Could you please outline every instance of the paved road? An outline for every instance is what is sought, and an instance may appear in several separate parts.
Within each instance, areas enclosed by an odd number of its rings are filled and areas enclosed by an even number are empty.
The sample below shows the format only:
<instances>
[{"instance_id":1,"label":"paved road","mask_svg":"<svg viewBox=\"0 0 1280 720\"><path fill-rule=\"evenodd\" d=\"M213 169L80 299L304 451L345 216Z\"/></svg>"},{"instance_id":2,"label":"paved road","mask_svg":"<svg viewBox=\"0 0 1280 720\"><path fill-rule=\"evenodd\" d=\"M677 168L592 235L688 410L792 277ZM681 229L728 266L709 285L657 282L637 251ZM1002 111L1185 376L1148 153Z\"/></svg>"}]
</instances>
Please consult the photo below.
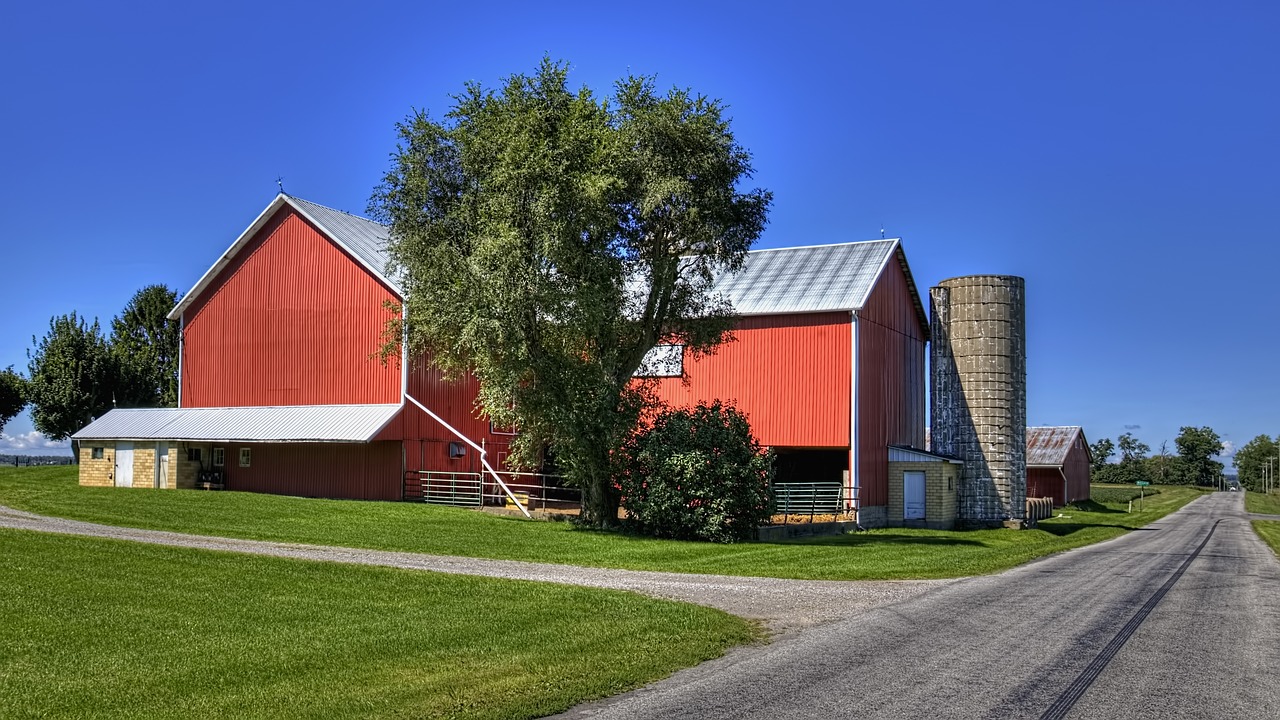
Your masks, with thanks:
<instances>
[{"instance_id":1,"label":"paved road","mask_svg":"<svg viewBox=\"0 0 1280 720\"><path fill-rule=\"evenodd\" d=\"M1251 530L1238 493L1218 493L1199 500L1159 522L1110 542L1058 555L998 575L961 581L910 600L858 614L847 620L786 635L770 645L735 652L641 690L564 714L574 718L897 718L1280 718L1280 563Z\"/></svg>"}]
</instances>

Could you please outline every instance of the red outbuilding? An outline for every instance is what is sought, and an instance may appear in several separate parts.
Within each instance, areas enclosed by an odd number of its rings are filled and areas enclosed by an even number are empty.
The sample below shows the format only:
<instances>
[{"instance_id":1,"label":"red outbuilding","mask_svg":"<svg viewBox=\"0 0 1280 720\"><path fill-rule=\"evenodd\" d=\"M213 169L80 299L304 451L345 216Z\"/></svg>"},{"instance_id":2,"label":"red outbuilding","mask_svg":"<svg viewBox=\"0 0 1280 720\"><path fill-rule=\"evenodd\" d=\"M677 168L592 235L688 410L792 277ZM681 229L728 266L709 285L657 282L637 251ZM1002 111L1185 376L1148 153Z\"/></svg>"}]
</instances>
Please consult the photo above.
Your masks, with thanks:
<instances>
[{"instance_id":1,"label":"red outbuilding","mask_svg":"<svg viewBox=\"0 0 1280 720\"><path fill-rule=\"evenodd\" d=\"M207 486L308 496L399 500L417 487L406 478L448 483L464 477L500 479L511 436L493 429L475 410L476 381L447 382L420 359L378 356L385 329L403 295L396 277L388 271L384 225L281 194L246 229L169 314L181 323L179 408L111 411L74 435L81 445L81 484L171 487ZM747 414L760 441L778 450L780 483L808 482L841 488L841 503L861 509L864 524L883 524L889 497L889 446L923 448L925 417L925 351L929 325L898 239L749 252L742 271L719 278L713 289L727 297L741 316L732 339L711 356L694 359L678 346L656 347L646 367L658 367L660 397L675 406L716 399L732 402Z\"/></svg>"},{"instance_id":2,"label":"red outbuilding","mask_svg":"<svg viewBox=\"0 0 1280 720\"><path fill-rule=\"evenodd\" d=\"M1027 427L1026 433L1027 498L1052 498L1054 506L1060 506L1090 498L1091 453L1082 428L1075 426L1056 427Z\"/></svg>"}]
</instances>

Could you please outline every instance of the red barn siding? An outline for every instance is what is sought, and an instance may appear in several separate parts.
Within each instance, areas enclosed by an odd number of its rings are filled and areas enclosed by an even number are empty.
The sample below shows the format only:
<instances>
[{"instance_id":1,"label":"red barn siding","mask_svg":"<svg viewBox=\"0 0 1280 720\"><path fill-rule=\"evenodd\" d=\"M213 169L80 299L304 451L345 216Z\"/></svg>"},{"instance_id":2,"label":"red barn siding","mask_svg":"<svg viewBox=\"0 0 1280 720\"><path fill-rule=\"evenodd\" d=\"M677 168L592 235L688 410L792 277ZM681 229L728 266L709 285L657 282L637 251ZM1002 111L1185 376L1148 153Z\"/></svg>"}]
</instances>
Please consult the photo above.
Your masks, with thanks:
<instances>
[{"instance_id":1,"label":"red barn siding","mask_svg":"<svg viewBox=\"0 0 1280 720\"><path fill-rule=\"evenodd\" d=\"M1080 436L1078 445L1073 445L1068 455L1065 467L1068 480L1067 484L1068 496L1065 502L1070 503L1090 499L1091 466L1083 435Z\"/></svg>"},{"instance_id":2,"label":"red barn siding","mask_svg":"<svg viewBox=\"0 0 1280 720\"><path fill-rule=\"evenodd\" d=\"M381 500L400 500L402 492L402 450L399 442L374 442L366 444L226 444L226 480L228 489L234 490L311 497ZM251 447L251 463L249 468L238 467L240 447Z\"/></svg>"},{"instance_id":3,"label":"red barn siding","mask_svg":"<svg viewBox=\"0 0 1280 720\"><path fill-rule=\"evenodd\" d=\"M858 438L857 457L860 504L867 507L885 505L888 501L888 444L924 448L925 404L925 333L916 311L908 280L896 258L891 258L858 317L857 368Z\"/></svg>"},{"instance_id":4,"label":"red barn siding","mask_svg":"<svg viewBox=\"0 0 1280 720\"><path fill-rule=\"evenodd\" d=\"M760 443L777 447L848 448L850 434L851 326L848 312L813 314L747 317L740 319L734 330L735 340L720 346L715 354L695 361L688 352L685 357L686 383L677 377L657 380L657 393L662 400L677 408L715 399L732 402L746 414Z\"/></svg>"},{"instance_id":5,"label":"red barn siding","mask_svg":"<svg viewBox=\"0 0 1280 720\"><path fill-rule=\"evenodd\" d=\"M395 295L291 209L284 208L245 246L184 314L182 405L188 407L257 406L324 404L388 403L400 401L400 372L395 358L385 366L374 356L388 313L382 305Z\"/></svg>"},{"instance_id":6,"label":"red barn siding","mask_svg":"<svg viewBox=\"0 0 1280 720\"><path fill-rule=\"evenodd\" d=\"M472 375L455 381L447 381L439 371L421 361L411 365L408 377L408 394L424 404L454 428L485 448L490 464L497 470L508 469L505 460L512 435L491 432L489 421L480 416L476 404L479 388L478 380ZM406 470L477 472L482 470L478 454L468 446L463 457L450 458L448 452L449 442L462 442L459 438L434 419L410 402L377 439L404 439Z\"/></svg>"},{"instance_id":7,"label":"red barn siding","mask_svg":"<svg viewBox=\"0 0 1280 720\"><path fill-rule=\"evenodd\" d=\"M1065 481L1062 472L1056 467L1050 468L1039 467L1027 469L1027 498L1051 498L1055 507L1067 504L1064 500Z\"/></svg>"}]
</instances>

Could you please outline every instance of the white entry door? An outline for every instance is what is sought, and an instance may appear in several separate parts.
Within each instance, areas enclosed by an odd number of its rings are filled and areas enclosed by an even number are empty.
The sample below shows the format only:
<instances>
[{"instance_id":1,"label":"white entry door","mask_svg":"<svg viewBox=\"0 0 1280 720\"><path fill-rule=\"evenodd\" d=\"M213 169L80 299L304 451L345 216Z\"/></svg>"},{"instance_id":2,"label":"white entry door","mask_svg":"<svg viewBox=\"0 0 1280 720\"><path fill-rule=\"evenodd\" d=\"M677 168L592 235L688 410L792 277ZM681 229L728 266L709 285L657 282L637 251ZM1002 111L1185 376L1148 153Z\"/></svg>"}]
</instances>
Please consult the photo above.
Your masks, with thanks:
<instances>
[{"instance_id":1,"label":"white entry door","mask_svg":"<svg viewBox=\"0 0 1280 720\"><path fill-rule=\"evenodd\" d=\"M118 441L116 446L115 459L115 486L120 487L132 487L133 481L133 443L126 441Z\"/></svg>"},{"instance_id":2,"label":"white entry door","mask_svg":"<svg viewBox=\"0 0 1280 720\"><path fill-rule=\"evenodd\" d=\"M914 520L925 519L926 515L925 486L925 473L921 471L906 471L903 476L904 520Z\"/></svg>"},{"instance_id":3,"label":"white entry door","mask_svg":"<svg viewBox=\"0 0 1280 720\"><path fill-rule=\"evenodd\" d=\"M168 474L168 463L169 459L167 442L157 442L155 454L156 460L155 466L156 471L154 488L163 488L166 486Z\"/></svg>"}]
</instances>

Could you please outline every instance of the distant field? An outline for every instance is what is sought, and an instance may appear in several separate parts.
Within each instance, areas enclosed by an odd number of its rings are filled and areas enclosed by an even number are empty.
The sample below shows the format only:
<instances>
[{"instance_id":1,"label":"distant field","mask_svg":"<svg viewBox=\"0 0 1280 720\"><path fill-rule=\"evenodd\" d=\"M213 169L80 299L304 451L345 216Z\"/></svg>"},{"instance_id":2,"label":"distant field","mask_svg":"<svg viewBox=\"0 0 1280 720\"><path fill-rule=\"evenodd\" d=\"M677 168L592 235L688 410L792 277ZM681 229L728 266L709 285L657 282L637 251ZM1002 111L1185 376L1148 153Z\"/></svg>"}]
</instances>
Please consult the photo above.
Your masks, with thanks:
<instances>
[{"instance_id":1,"label":"distant field","mask_svg":"<svg viewBox=\"0 0 1280 720\"><path fill-rule=\"evenodd\" d=\"M1091 486L1091 500L1103 504L1114 504L1127 503L1132 500L1138 500L1144 496L1149 498L1160 493L1159 486L1148 486L1144 489L1133 485L1104 485L1096 484Z\"/></svg>"},{"instance_id":2,"label":"distant field","mask_svg":"<svg viewBox=\"0 0 1280 720\"><path fill-rule=\"evenodd\" d=\"M252 539L642 570L834 580L946 578L998 572L1041 556L1114 537L1163 517L1201 494L1192 488L1168 487L1146 503L1144 512L1125 513L1127 503L1097 504L1062 510L1063 517L1041 522L1039 529L1022 531L990 530L960 532L905 529L882 529L853 534L782 542L727 545L659 540L576 529L568 523L535 522L454 508L405 503L318 500L245 493L78 487L74 468L0 468L0 504L43 514L114 525Z\"/></svg>"}]
</instances>

